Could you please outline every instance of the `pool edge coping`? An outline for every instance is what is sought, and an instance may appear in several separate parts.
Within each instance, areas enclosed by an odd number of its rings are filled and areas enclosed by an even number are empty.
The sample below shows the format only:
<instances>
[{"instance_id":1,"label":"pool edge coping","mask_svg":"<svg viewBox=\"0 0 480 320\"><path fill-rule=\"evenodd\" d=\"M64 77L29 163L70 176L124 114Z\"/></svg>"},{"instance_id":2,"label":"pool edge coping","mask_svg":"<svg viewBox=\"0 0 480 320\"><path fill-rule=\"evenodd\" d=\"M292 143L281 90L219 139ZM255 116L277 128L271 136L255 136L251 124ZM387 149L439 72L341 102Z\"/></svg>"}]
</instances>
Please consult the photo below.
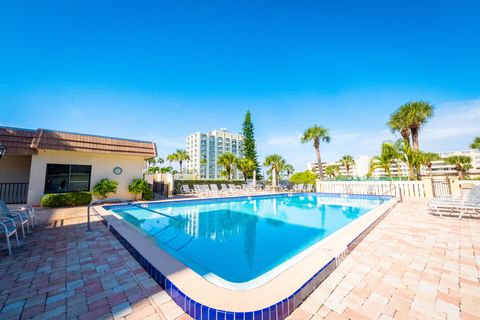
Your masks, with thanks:
<instances>
[{"instance_id":1,"label":"pool edge coping","mask_svg":"<svg viewBox=\"0 0 480 320\"><path fill-rule=\"evenodd\" d=\"M203 294L199 296L194 292L187 295L184 291L190 291L183 284L175 285L180 276L176 273L170 274L171 270L165 269L165 265L158 263L158 257L147 250L151 245L136 247L130 243L136 244L147 241L146 236L141 237L135 229L135 233L129 232L127 228L134 230L124 222L112 218L112 213L102 207L94 207L95 211L102 217L102 221L140 264L186 313L195 318L201 315L210 317L215 313L217 319L263 319L267 317L271 319L283 319L299 306L301 302L313 292L336 268L339 264L388 213L398 204L398 198L392 198L349 224L338 230L332 246L323 246L315 250L316 255L326 255L318 263L314 259L315 267L310 267L309 274L299 276L307 281L301 281L297 278L293 286L290 282L280 295L284 298L273 298L262 303L256 301L253 305L247 301L247 305L240 303L243 310L238 310L238 299L249 298L245 295L257 295L262 292L254 288L250 290L237 291L218 287L194 272L177 260L183 268L180 272L195 273L199 278L200 283L195 283L194 286L207 286L206 290L213 290L212 286L218 288L222 294L231 293L232 297L226 300L234 303L211 301ZM267 287L263 292L273 289L271 282L283 280L278 278L289 270L285 270L278 276L260 287ZM316 257L305 257L290 268L301 270L297 265L306 263ZM155 245L155 247L174 260L177 259ZM175 200L178 201L187 201L193 199ZM209 283L202 285L202 280ZM366 198L373 195L365 195ZM238 198L249 198L246 196ZM295 269L288 272L293 273ZM281 283L283 287L286 283ZM183 292L179 287L183 287Z\"/></svg>"}]
</instances>

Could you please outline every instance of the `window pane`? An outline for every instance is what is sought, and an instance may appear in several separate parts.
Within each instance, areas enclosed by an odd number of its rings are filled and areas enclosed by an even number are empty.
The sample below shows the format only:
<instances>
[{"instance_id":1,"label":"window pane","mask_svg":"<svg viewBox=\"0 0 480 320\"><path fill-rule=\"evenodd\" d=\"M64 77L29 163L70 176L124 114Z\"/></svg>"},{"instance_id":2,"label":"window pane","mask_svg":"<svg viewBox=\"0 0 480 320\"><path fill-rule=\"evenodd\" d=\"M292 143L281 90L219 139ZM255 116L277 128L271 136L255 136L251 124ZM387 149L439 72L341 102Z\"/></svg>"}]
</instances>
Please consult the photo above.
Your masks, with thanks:
<instances>
[{"instance_id":1,"label":"window pane","mask_svg":"<svg viewBox=\"0 0 480 320\"><path fill-rule=\"evenodd\" d=\"M83 165L72 165L71 168L69 191L89 191L90 181L91 166Z\"/></svg>"},{"instance_id":2,"label":"window pane","mask_svg":"<svg viewBox=\"0 0 480 320\"><path fill-rule=\"evenodd\" d=\"M45 193L57 193L66 192L68 189L69 169L69 165L53 164L47 164L47 168L45 184Z\"/></svg>"}]
</instances>

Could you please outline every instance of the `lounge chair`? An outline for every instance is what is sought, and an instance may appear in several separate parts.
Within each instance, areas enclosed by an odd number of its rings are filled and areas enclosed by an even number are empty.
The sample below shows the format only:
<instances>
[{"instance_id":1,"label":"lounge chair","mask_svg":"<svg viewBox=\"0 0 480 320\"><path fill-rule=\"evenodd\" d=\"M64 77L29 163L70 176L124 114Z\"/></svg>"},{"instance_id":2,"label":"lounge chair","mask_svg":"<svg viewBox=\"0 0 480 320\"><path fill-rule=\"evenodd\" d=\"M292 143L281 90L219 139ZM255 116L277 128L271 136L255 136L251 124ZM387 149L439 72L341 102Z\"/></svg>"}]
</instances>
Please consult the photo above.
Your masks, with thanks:
<instances>
[{"instance_id":1,"label":"lounge chair","mask_svg":"<svg viewBox=\"0 0 480 320\"><path fill-rule=\"evenodd\" d=\"M202 196L204 192L203 191L201 187L199 186L201 185L196 185L192 186L194 187L195 194L198 196Z\"/></svg>"},{"instance_id":2,"label":"lounge chair","mask_svg":"<svg viewBox=\"0 0 480 320\"><path fill-rule=\"evenodd\" d=\"M228 184L228 186L232 194L238 194L243 192L241 192L242 190L233 184Z\"/></svg>"},{"instance_id":3,"label":"lounge chair","mask_svg":"<svg viewBox=\"0 0 480 320\"><path fill-rule=\"evenodd\" d=\"M432 213L436 213L442 217L446 214L452 215L458 214L457 218L459 219L463 217L463 215L467 213L476 214L480 214L480 186L474 186L471 191L461 196L441 197L432 198L427 205L427 212Z\"/></svg>"},{"instance_id":4,"label":"lounge chair","mask_svg":"<svg viewBox=\"0 0 480 320\"><path fill-rule=\"evenodd\" d=\"M8 207L5 203L4 201L0 200L0 210L4 209L3 210L12 212L16 214L17 213L22 213L30 219L30 224L32 228L33 229L37 222L37 216L35 211L33 207L30 205L25 204L21 205L16 205Z\"/></svg>"},{"instance_id":5,"label":"lounge chair","mask_svg":"<svg viewBox=\"0 0 480 320\"><path fill-rule=\"evenodd\" d=\"M182 185L180 189L180 192L183 194L194 194L196 193L195 190L191 190L189 187L189 185Z\"/></svg>"},{"instance_id":6,"label":"lounge chair","mask_svg":"<svg viewBox=\"0 0 480 320\"><path fill-rule=\"evenodd\" d=\"M295 192L303 192L304 186L304 184L296 184L293 189L294 189Z\"/></svg>"},{"instance_id":7,"label":"lounge chair","mask_svg":"<svg viewBox=\"0 0 480 320\"><path fill-rule=\"evenodd\" d=\"M313 192L313 184L307 184L305 191L306 192L310 193Z\"/></svg>"},{"instance_id":8,"label":"lounge chair","mask_svg":"<svg viewBox=\"0 0 480 320\"><path fill-rule=\"evenodd\" d=\"M210 184L210 188L212 195L216 195L217 196L223 193L218 187L217 184Z\"/></svg>"},{"instance_id":9,"label":"lounge chair","mask_svg":"<svg viewBox=\"0 0 480 320\"><path fill-rule=\"evenodd\" d=\"M442 217L446 214L455 216L456 219L461 219L464 214L480 215L480 197L475 200L471 200L462 202L438 202L430 203L428 209L430 213L436 213Z\"/></svg>"},{"instance_id":10,"label":"lounge chair","mask_svg":"<svg viewBox=\"0 0 480 320\"><path fill-rule=\"evenodd\" d=\"M224 194L228 194L232 193L232 191L226 184L222 184L220 185L221 189L220 191L224 193Z\"/></svg>"},{"instance_id":11,"label":"lounge chair","mask_svg":"<svg viewBox=\"0 0 480 320\"><path fill-rule=\"evenodd\" d=\"M14 234L16 238L17 246L21 245L19 243L18 235L15 222L12 218L5 218L0 218L0 233L4 233L5 235L8 251L10 256L12 253L11 248L10 237Z\"/></svg>"},{"instance_id":12,"label":"lounge chair","mask_svg":"<svg viewBox=\"0 0 480 320\"><path fill-rule=\"evenodd\" d=\"M2 201L0 201L0 218L8 218L13 220L14 222L19 224L22 230L23 239L24 237L25 239L25 230L24 225L26 225L27 231L28 232L30 232L29 225L29 217L26 210L12 209L6 206L6 204Z\"/></svg>"},{"instance_id":13,"label":"lounge chair","mask_svg":"<svg viewBox=\"0 0 480 320\"><path fill-rule=\"evenodd\" d=\"M215 195L215 191L212 191L209 187L209 185L203 184L205 185L200 185L202 191L205 196L213 196Z\"/></svg>"}]
</instances>

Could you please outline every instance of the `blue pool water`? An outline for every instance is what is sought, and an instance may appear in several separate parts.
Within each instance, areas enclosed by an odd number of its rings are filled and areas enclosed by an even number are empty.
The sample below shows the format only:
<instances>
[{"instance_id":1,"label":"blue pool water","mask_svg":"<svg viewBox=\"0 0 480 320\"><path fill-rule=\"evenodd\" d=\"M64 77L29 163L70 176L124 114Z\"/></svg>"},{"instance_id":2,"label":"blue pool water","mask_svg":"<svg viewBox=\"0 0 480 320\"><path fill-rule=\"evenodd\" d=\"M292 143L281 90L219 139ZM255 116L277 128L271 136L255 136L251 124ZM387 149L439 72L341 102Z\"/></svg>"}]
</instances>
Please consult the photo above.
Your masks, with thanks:
<instances>
[{"instance_id":1,"label":"blue pool water","mask_svg":"<svg viewBox=\"0 0 480 320\"><path fill-rule=\"evenodd\" d=\"M196 272L203 276L212 274L230 283L246 283L261 276L285 262L382 203L388 199L384 197L351 198L320 194L295 194L244 198L200 200L169 203L153 202L144 207L129 205L107 207L137 228L155 239L158 245L181 261Z\"/></svg>"}]
</instances>

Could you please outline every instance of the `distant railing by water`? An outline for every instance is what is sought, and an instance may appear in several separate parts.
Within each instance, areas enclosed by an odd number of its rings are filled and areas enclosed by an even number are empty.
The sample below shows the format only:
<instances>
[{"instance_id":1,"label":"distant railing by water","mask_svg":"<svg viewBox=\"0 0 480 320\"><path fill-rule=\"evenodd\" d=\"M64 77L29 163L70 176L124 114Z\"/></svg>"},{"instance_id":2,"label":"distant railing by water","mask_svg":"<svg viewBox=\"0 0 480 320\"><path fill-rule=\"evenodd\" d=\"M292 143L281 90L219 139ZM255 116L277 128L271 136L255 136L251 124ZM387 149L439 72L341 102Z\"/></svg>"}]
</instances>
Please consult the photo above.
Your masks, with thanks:
<instances>
[{"instance_id":1,"label":"distant railing by water","mask_svg":"<svg viewBox=\"0 0 480 320\"><path fill-rule=\"evenodd\" d=\"M7 204L23 204L27 202L28 192L28 183L0 183L0 200L4 201Z\"/></svg>"}]
</instances>

